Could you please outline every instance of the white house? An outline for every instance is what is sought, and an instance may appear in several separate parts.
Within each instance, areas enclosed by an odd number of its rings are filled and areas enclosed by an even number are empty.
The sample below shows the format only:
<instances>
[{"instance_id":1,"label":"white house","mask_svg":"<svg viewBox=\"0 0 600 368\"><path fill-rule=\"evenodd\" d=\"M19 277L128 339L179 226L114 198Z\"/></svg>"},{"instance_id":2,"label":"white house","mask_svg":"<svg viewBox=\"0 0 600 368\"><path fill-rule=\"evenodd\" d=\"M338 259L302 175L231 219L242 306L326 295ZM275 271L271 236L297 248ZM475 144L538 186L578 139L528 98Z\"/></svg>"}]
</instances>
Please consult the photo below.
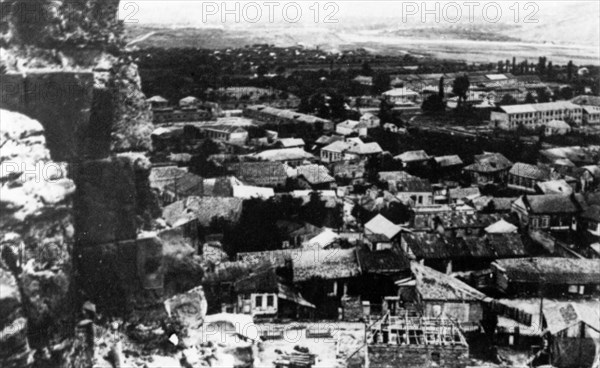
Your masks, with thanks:
<instances>
[{"instance_id":1,"label":"white house","mask_svg":"<svg viewBox=\"0 0 600 368\"><path fill-rule=\"evenodd\" d=\"M417 103L420 98L420 94L416 92L404 87L400 88L395 88L386 92L382 94L383 98L389 102L398 105L409 104L413 104Z\"/></svg>"},{"instance_id":2,"label":"white house","mask_svg":"<svg viewBox=\"0 0 600 368\"><path fill-rule=\"evenodd\" d=\"M360 121L361 123L366 125L367 129L369 129L376 128L380 126L380 118L375 115L371 113L366 113L361 116Z\"/></svg>"},{"instance_id":3,"label":"white house","mask_svg":"<svg viewBox=\"0 0 600 368\"><path fill-rule=\"evenodd\" d=\"M347 120L336 125L336 133L344 136L351 135L355 133L361 136L367 136L367 125L359 121L351 120Z\"/></svg>"}]
</instances>

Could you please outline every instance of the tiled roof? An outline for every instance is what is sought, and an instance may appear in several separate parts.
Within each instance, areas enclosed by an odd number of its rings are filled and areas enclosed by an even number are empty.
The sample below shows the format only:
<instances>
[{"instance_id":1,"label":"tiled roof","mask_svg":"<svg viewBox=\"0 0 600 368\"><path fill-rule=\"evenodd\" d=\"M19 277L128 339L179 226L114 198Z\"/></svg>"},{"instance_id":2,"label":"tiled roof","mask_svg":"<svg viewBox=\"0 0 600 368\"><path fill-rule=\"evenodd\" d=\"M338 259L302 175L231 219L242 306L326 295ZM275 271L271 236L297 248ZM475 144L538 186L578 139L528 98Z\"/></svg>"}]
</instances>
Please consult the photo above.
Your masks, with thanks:
<instances>
[{"instance_id":1,"label":"tiled roof","mask_svg":"<svg viewBox=\"0 0 600 368\"><path fill-rule=\"evenodd\" d=\"M297 169L298 176L302 176L309 183L313 185L316 184L330 183L336 180L330 175L326 167L319 165L314 164L312 165L308 165L298 166Z\"/></svg>"},{"instance_id":2,"label":"tiled roof","mask_svg":"<svg viewBox=\"0 0 600 368\"><path fill-rule=\"evenodd\" d=\"M358 262L363 273L392 273L401 272L409 269L409 262L405 255L401 251L388 249L377 251L373 251L364 248L357 251Z\"/></svg>"},{"instance_id":3,"label":"tiled roof","mask_svg":"<svg viewBox=\"0 0 600 368\"><path fill-rule=\"evenodd\" d=\"M304 140L300 138L283 138L276 141L280 144L285 148L293 147L297 147L304 146L305 144Z\"/></svg>"},{"instance_id":4,"label":"tiled roof","mask_svg":"<svg viewBox=\"0 0 600 368\"><path fill-rule=\"evenodd\" d=\"M434 159L438 165L442 167L446 167L462 165L464 163L458 155L449 155L447 156L443 156L435 157Z\"/></svg>"},{"instance_id":5,"label":"tiled roof","mask_svg":"<svg viewBox=\"0 0 600 368\"><path fill-rule=\"evenodd\" d=\"M257 153L254 156L259 159L270 161L278 161L295 160L310 159L315 157L301 148L285 148L281 149L268 150Z\"/></svg>"},{"instance_id":6,"label":"tiled roof","mask_svg":"<svg viewBox=\"0 0 600 368\"><path fill-rule=\"evenodd\" d=\"M411 269L416 281L416 288L423 300L428 301L432 300L439 301L462 301L480 301L487 297L482 293L461 281L449 275L444 274L428 267L415 262L411 262Z\"/></svg>"},{"instance_id":7,"label":"tiled roof","mask_svg":"<svg viewBox=\"0 0 600 368\"><path fill-rule=\"evenodd\" d=\"M349 149L349 152L359 154L359 155L364 154L374 154L383 152L382 148L380 147L378 143L374 142L369 142L371 143L367 143L354 145Z\"/></svg>"},{"instance_id":8,"label":"tiled roof","mask_svg":"<svg viewBox=\"0 0 600 368\"><path fill-rule=\"evenodd\" d=\"M570 196L560 195L527 195L522 197L524 205L533 213L543 214L558 213L576 213L580 210L576 202Z\"/></svg>"},{"instance_id":9,"label":"tiled roof","mask_svg":"<svg viewBox=\"0 0 600 368\"><path fill-rule=\"evenodd\" d=\"M253 183L251 184L262 183L267 178L272 178L283 184L287 178L285 167L282 163L262 161L263 162L249 162L235 163L227 165L228 170L234 173L237 178L246 182Z\"/></svg>"},{"instance_id":10,"label":"tiled roof","mask_svg":"<svg viewBox=\"0 0 600 368\"><path fill-rule=\"evenodd\" d=\"M173 225L179 221L196 218L203 226L209 226L213 218L217 217L221 217L233 222L237 221L241 215L243 200L238 198L212 197L198 197L192 196L180 201L170 204L163 209L163 216L168 224Z\"/></svg>"},{"instance_id":11,"label":"tiled roof","mask_svg":"<svg viewBox=\"0 0 600 368\"><path fill-rule=\"evenodd\" d=\"M396 225L380 214L379 214L365 224L365 229L374 234L378 234L383 235L390 239L394 238L402 229L400 226Z\"/></svg>"},{"instance_id":12,"label":"tiled roof","mask_svg":"<svg viewBox=\"0 0 600 368\"><path fill-rule=\"evenodd\" d=\"M408 162L425 161L430 159L430 157L425 151L421 150L416 150L418 151L408 151L394 157L394 159L399 160L403 162Z\"/></svg>"},{"instance_id":13,"label":"tiled roof","mask_svg":"<svg viewBox=\"0 0 600 368\"><path fill-rule=\"evenodd\" d=\"M402 171L396 171L392 172L379 172L379 180L386 182L389 181L401 181L413 179L418 178L412 175L411 175L406 172Z\"/></svg>"},{"instance_id":14,"label":"tiled roof","mask_svg":"<svg viewBox=\"0 0 600 368\"><path fill-rule=\"evenodd\" d=\"M464 170L484 173L501 171L509 169L513 165L510 161L500 153L488 153L481 155L475 155L475 163L464 168Z\"/></svg>"},{"instance_id":15,"label":"tiled roof","mask_svg":"<svg viewBox=\"0 0 600 368\"><path fill-rule=\"evenodd\" d=\"M421 179L418 178L414 179L397 182L398 190L399 192L416 193L432 193L432 188L431 183L426 179Z\"/></svg>"},{"instance_id":16,"label":"tiled roof","mask_svg":"<svg viewBox=\"0 0 600 368\"><path fill-rule=\"evenodd\" d=\"M358 263L356 256L355 249L339 249L294 249L270 251L246 253L238 253L238 260L252 262L268 261L278 266L284 266L287 259L293 263L294 277L294 282L300 282L307 281L314 277L326 279L337 279L354 277L360 274Z\"/></svg>"},{"instance_id":17,"label":"tiled roof","mask_svg":"<svg viewBox=\"0 0 600 368\"><path fill-rule=\"evenodd\" d=\"M524 163L515 163L509 172L512 176L513 175L538 181L546 181L550 179L550 170L544 167L540 167Z\"/></svg>"},{"instance_id":18,"label":"tiled roof","mask_svg":"<svg viewBox=\"0 0 600 368\"><path fill-rule=\"evenodd\" d=\"M494 263L506 276L510 282L540 283L549 284L600 284L600 259L547 258L519 258L513 259L496 260Z\"/></svg>"}]
</instances>

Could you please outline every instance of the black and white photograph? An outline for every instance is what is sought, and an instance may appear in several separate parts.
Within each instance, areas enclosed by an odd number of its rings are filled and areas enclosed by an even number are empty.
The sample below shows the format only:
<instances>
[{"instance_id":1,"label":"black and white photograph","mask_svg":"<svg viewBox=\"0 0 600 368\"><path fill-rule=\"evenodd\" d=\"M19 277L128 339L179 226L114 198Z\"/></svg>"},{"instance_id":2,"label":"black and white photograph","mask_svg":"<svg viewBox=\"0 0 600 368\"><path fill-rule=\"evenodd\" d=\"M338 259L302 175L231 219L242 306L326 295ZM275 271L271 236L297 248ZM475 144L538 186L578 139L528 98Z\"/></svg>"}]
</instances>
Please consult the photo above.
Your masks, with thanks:
<instances>
[{"instance_id":1,"label":"black and white photograph","mask_svg":"<svg viewBox=\"0 0 600 368\"><path fill-rule=\"evenodd\" d=\"M0 368L600 368L600 2L596 0L295 0L0 0Z\"/></svg>"}]
</instances>

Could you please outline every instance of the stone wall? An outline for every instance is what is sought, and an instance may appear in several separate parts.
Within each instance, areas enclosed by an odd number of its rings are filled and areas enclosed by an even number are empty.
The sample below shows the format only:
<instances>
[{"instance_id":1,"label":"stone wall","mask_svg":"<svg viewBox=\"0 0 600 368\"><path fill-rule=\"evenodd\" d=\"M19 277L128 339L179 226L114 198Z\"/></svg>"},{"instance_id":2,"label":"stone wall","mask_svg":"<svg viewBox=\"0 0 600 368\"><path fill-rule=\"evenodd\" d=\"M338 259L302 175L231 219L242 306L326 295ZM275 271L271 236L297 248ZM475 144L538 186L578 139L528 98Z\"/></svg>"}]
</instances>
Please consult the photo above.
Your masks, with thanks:
<instances>
[{"instance_id":1,"label":"stone wall","mask_svg":"<svg viewBox=\"0 0 600 368\"><path fill-rule=\"evenodd\" d=\"M467 366L468 360L468 347L459 345L455 346L421 345L396 346L390 345L369 345L368 350L369 368L418 368L433 367L456 368L463 368Z\"/></svg>"}]
</instances>

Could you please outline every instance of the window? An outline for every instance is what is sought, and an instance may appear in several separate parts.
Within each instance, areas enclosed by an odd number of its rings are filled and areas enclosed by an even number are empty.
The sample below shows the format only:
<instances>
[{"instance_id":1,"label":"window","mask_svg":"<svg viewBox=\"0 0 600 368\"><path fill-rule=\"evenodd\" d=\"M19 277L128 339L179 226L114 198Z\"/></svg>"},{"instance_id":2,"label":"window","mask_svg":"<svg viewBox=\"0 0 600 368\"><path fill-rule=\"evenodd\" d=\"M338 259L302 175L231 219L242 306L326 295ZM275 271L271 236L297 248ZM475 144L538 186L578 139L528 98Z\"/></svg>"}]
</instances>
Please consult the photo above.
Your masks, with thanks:
<instances>
[{"instance_id":1,"label":"window","mask_svg":"<svg viewBox=\"0 0 600 368\"><path fill-rule=\"evenodd\" d=\"M266 299L267 308L268 307L273 307L274 305L274 296L272 295L268 295Z\"/></svg>"},{"instance_id":2,"label":"window","mask_svg":"<svg viewBox=\"0 0 600 368\"><path fill-rule=\"evenodd\" d=\"M534 228L539 228L539 219L537 217L533 217L531 220L531 227Z\"/></svg>"},{"instance_id":3,"label":"window","mask_svg":"<svg viewBox=\"0 0 600 368\"><path fill-rule=\"evenodd\" d=\"M262 306L262 299L263 299L262 295L257 295L255 298L255 305L257 308L261 308Z\"/></svg>"},{"instance_id":4,"label":"window","mask_svg":"<svg viewBox=\"0 0 600 368\"><path fill-rule=\"evenodd\" d=\"M543 216L541 220L541 227L544 228L548 228L550 224L550 220L549 216Z\"/></svg>"},{"instance_id":5,"label":"window","mask_svg":"<svg viewBox=\"0 0 600 368\"><path fill-rule=\"evenodd\" d=\"M569 285L568 290L568 292L574 294L578 293L578 286L576 285Z\"/></svg>"}]
</instances>

